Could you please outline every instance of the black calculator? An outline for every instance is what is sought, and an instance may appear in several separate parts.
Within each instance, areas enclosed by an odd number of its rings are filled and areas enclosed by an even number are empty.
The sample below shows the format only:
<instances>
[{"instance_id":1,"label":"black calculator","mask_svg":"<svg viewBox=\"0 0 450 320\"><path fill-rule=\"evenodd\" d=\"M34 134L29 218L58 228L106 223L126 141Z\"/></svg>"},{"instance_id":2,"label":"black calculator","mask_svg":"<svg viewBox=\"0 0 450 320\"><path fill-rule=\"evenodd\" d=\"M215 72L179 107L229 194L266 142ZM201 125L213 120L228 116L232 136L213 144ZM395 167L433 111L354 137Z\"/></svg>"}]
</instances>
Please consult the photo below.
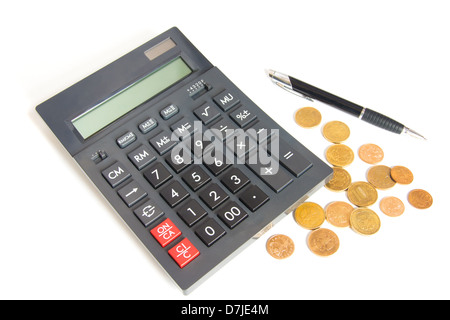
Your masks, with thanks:
<instances>
[{"instance_id":1,"label":"black calculator","mask_svg":"<svg viewBox=\"0 0 450 320\"><path fill-rule=\"evenodd\" d=\"M174 27L99 70L36 107L37 111L63 145L115 210L184 293L188 293L254 240L261 231L283 217L325 184L332 175L332 169L302 145L256 105L217 68L210 63L178 29Z\"/></svg>"}]
</instances>

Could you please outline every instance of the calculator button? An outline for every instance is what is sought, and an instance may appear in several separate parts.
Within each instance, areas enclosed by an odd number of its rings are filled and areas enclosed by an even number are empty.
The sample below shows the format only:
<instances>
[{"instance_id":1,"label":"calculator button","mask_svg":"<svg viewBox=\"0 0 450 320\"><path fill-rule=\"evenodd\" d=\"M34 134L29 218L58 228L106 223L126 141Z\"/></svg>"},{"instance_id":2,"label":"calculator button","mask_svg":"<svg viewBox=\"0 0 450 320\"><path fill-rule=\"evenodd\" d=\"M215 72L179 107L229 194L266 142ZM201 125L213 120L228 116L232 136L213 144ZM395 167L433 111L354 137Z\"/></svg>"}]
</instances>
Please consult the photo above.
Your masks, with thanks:
<instances>
[{"instance_id":1,"label":"calculator button","mask_svg":"<svg viewBox=\"0 0 450 320\"><path fill-rule=\"evenodd\" d=\"M101 172L104 177L113 188L115 187L127 179L131 176L130 172L121 164L117 162L106 169Z\"/></svg>"},{"instance_id":2,"label":"calculator button","mask_svg":"<svg viewBox=\"0 0 450 320\"><path fill-rule=\"evenodd\" d=\"M165 247L174 240L181 235L181 232L169 218L167 218L161 223L150 231L150 232L162 247Z\"/></svg>"},{"instance_id":3,"label":"calculator button","mask_svg":"<svg viewBox=\"0 0 450 320\"><path fill-rule=\"evenodd\" d=\"M226 234L226 232L213 218L209 218L203 222L196 228L195 232L198 237L209 247L210 246L214 243L220 238Z\"/></svg>"},{"instance_id":4,"label":"calculator button","mask_svg":"<svg viewBox=\"0 0 450 320\"><path fill-rule=\"evenodd\" d=\"M254 150L257 146L257 142L254 140L248 135L244 133L242 133L234 136L228 139L227 140L227 147L234 152L234 153L238 159L241 159L247 155L250 151Z\"/></svg>"},{"instance_id":5,"label":"calculator button","mask_svg":"<svg viewBox=\"0 0 450 320\"><path fill-rule=\"evenodd\" d=\"M146 196L147 194L139 184L138 184L134 181L130 182L130 183L119 190L118 189L118 194L127 205L129 207L133 206L135 204L140 200Z\"/></svg>"},{"instance_id":6,"label":"calculator button","mask_svg":"<svg viewBox=\"0 0 450 320\"><path fill-rule=\"evenodd\" d=\"M185 238L171 249L168 252L169 254L175 261L179 266L181 268L185 267L187 265L198 256L200 255L200 253L187 238Z\"/></svg>"},{"instance_id":7,"label":"calculator button","mask_svg":"<svg viewBox=\"0 0 450 320\"><path fill-rule=\"evenodd\" d=\"M189 196L189 194L178 181L175 181L170 184L161 190L160 194L172 208L179 204L180 203Z\"/></svg>"},{"instance_id":8,"label":"calculator button","mask_svg":"<svg viewBox=\"0 0 450 320\"><path fill-rule=\"evenodd\" d=\"M224 111L228 111L230 109L238 103L239 103L239 99L237 98L235 94L227 90L226 90L221 93L213 98L214 102Z\"/></svg>"},{"instance_id":9,"label":"calculator button","mask_svg":"<svg viewBox=\"0 0 450 320\"><path fill-rule=\"evenodd\" d=\"M207 215L207 211L195 200L191 199L186 203L181 206L177 211L177 213L182 219L189 227L193 226L196 222L200 221L203 217Z\"/></svg>"},{"instance_id":10,"label":"calculator button","mask_svg":"<svg viewBox=\"0 0 450 320\"><path fill-rule=\"evenodd\" d=\"M134 213L139 219L143 224L146 228L147 227L157 219L163 215L164 213L153 200L147 200L145 203L133 211Z\"/></svg>"},{"instance_id":11,"label":"calculator button","mask_svg":"<svg viewBox=\"0 0 450 320\"><path fill-rule=\"evenodd\" d=\"M164 131L149 140L150 143L160 155L162 155L167 152L173 147L177 144L178 141L175 141L171 140L171 133L169 133L165 131Z\"/></svg>"},{"instance_id":12,"label":"calculator button","mask_svg":"<svg viewBox=\"0 0 450 320\"><path fill-rule=\"evenodd\" d=\"M255 185L252 185L245 189L239 198L244 204L248 208L253 212L255 211L269 200L269 198L259 187Z\"/></svg>"},{"instance_id":13,"label":"calculator button","mask_svg":"<svg viewBox=\"0 0 450 320\"><path fill-rule=\"evenodd\" d=\"M193 191L197 191L199 189L204 185L211 180L211 179L207 173L199 166L194 166L191 168L183 174L182 178L185 182Z\"/></svg>"},{"instance_id":14,"label":"calculator button","mask_svg":"<svg viewBox=\"0 0 450 320\"><path fill-rule=\"evenodd\" d=\"M147 180L155 189L157 188L173 177L169 171L160 163L158 162L144 172L144 176Z\"/></svg>"},{"instance_id":15,"label":"calculator button","mask_svg":"<svg viewBox=\"0 0 450 320\"><path fill-rule=\"evenodd\" d=\"M253 164L247 162L247 166L262 180L273 190L278 193L282 191L286 186L290 184L293 180L289 174L280 166L277 160L272 158L267 165L259 163Z\"/></svg>"},{"instance_id":16,"label":"calculator button","mask_svg":"<svg viewBox=\"0 0 450 320\"><path fill-rule=\"evenodd\" d=\"M277 129L272 129L263 122L261 121L256 122L251 128L247 129L246 133L259 143L266 141L266 140L279 130Z\"/></svg>"},{"instance_id":17,"label":"calculator button","mask_svg":"<svg viewBox=\"0 0 450 320\"><path fill-rule=\"evenodd\" d=\"M206 103L194 110L195 115L206 125L212 122L212 121L220 116L220 112L215 105L214 105L210 103Z\"/></svg>"},{"instance_id":18,"label":"calculator button","mask_svg":"<svg viewBox=\"0 0 450 320\"><path fill-rule=\"evenodd\" d=\"M235 193L242 189L245 185L247 185L250 181L248 177L242 173L242 171L236 168L232 168L227 172L225 174L222 178L221 181L232 193Z\"/></svg>"},{"instance_id":19,"label":"calculator button","mask_svg":"<svg viewBox=\"0 0 450 320\"><path fill-rule=\"evenodd\" d=\"M155 128L157 127L158 123L154 118L150 118L144 121L145 122L140 123L138 127L140 131L144 134L149 132Z\"/></svg>"},{"instance_id":20,"label":"calculator button","mask_svg":"<svg viewBox=\"0 0 450 320\"><path fill-rule=\"evenodd\" d=\"M201 199L205 202L210 209L214 209L220 205L222 203L229 198L229 197L224 190L220 188L217 184L213 183L207 186L199 195Z\"/></svg>"},{"instance_id":21,"label":"calculator button","mask_svg":"<svg viewBox=\"0 0 450 320\"><path fill-rule=\"evenodd\" d=\"M166 107L160 111L160 114L164 120L168 120L169 119L175 115L179 112L179 107L173 104Z\"/></svg>"},{"instance_id":22,"label":"calculator button","mask_svg":"<svg viewBox=\"0 0 450 320\"><path fill-rule=\"evenodd\" d=\"M179 144L175 149L173 149L171 153L166 157L166 161L176 173L179 173L190 165L193 161L191 152L185 147L181 144ZM175 150L179 147L178 146L181 147L177 150Z\"/></svg>"},{"instance_id":23,"label":"calculator button","mask_svg":"<svg viewBox=\"0 0 450 320\"><path fill-rule=\"evenodd\" d=\"M148 147L141 145L141 146L134 150L130 153L127 155L130 160L135 166L139 171L152 162L156 159L155 155L152 153Z\"/></svg>"},{"instance_id":24,"label":"calculator button","mask_svg":"<svg viewBox=\"0 0 450 320\"><path fill-rule=\"evenodd\" d=\"M223 206L219 209L217 210L217 214L218 216L224 223L228 228L232 229L235 227L246 218L248 217L248 214L239 206L234 202L230 201Z\"/></svg>"},{"instance_id":25,"label":"calculator button","mask_svg":"<svg viewBox=\"0 0 450 320\"><path fill-rule=\"evenodd\" d=\"M248 125L254 120L256 119L256 116L253 111L246 107L242 106L230 114L231 119L242 128Z\"/></svg>"},{"instance_id":26,"label":"calculator button","mask_svg":"<svg viewBox=\"0 0 450 320\"><path fill-rule=\"evenodd\" d=\"M290 145L283 140L279 139L279 156L271 154L278 158L283 166L289 170L292 174L298 177L312 167L312 163L302 156L302 154ZM273 140L269 146L269 152L270 150L270 146L274 143Z\"/></svg>"},{"instance_id":27,"label":"calculator button","mask_svg":"<svg viewBox=\"0 0 450 320\"><path fill-rule=\"evenodd\" d=\"M186 144L190 146L190 149L193 154L198 158L202 158L203 157L203 153L207 151L212 149L214 145L213 145L211 140L205 140L203 139L203 135L199 134L201 135L194 134L187 142L186 140ZM207 135L205 131L205 139Z\"/></svg>"},{"instance_id":28,"label":"calculator button","mask_svg":"<svg viewBox=\"0 0 450 320\"><path fill-rule=\"evenodd\" d=\"M124 148L131 144L132 143L137 139L136 135L132 132L131 131L126 133L125 134L118 138L117 139L116 141L120 148Z\"/></svg>"},{"instance_id":29,"label":"calculator button","mask_svg":"<svg viewBox=\"0 0 450 320\"><path fill-rule=\"evenodd\" d=\"M194 126L194 122L193 120L189 120L184 118L180 120L174 124L170 127L174 134L181 139L185 139L185 138L190 136L191 135L196 131L196 127Z\"/></svg>"},{"instance_id":30,"label":"calculator button","mask_svg":"<svg viewBox=\"0 0 450 320\"><path fill-rule=\"evenodd\" d=\"M206 167L216 176L218 175L224 171L229 167L231 166L231 163L226 163L229 162L225 156L220 152L216 151L214 156L211 155L211 152L208 152L203 155L203 162Z\"/></svg>"},{"instance_id":31,"label":"calculator button","mask_svg":"<svg viewBox=\"0 0 450 320\"><path fill-rule=\"evenodd\" d=\"M220 139L220 141L224 141L227 138L234 134L235 130L239 128L230 120L231 119L225 118L218 121L218 122L214 124L209 127L212 131L216 137Z\"/></svg>"}]
</instances>

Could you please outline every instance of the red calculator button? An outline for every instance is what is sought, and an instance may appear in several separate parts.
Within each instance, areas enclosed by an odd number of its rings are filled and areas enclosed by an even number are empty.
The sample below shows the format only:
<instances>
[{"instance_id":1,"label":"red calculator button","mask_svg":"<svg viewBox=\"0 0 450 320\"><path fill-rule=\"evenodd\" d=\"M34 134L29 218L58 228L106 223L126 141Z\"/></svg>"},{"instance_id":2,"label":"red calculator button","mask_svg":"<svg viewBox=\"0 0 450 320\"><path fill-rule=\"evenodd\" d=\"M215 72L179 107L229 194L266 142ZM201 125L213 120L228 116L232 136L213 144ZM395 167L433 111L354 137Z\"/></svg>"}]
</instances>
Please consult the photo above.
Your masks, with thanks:
<instances>
[{"instance_id":1,"label":"red calculator button","mask_svg":"<svg viewBox=\"0 0 450 320\"><path fill-rule=\"evenodd\" d=\"M181 231L176 227L170 219L166 219L160 224L154 228L150 231L154 238L159 242L162 247L166 246L179 236L181 235Z\"/></svg>"},{"instance_id":2,"label":"red calculator button","mask_svg":"<svg viewBox=\"0 0 450 320\"><path fill-rule=\"evenodd\" d=\"M188 264L197 257L200 253L192 244L186 237L184 240L168 251L169 255L173 258L180 267L181 268L185 267Z\"/></svg>"}]
</instances>

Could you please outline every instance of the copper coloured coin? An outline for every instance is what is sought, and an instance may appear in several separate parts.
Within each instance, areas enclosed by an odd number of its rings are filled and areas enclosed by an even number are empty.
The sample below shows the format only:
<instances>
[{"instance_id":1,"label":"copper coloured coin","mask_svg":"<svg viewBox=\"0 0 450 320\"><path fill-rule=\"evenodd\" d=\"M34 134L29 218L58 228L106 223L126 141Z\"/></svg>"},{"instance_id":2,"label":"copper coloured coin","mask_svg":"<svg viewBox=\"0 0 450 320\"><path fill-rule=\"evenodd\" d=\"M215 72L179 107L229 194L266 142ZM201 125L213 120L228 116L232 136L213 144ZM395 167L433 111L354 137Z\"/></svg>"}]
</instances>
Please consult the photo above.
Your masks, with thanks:
<instances>
[{"instance_id":1,"label":"copper coloured coin","mask_svg":"<svg viewBox=\"0 0 450 320\"><path fill-rule=\"evenodd\" d=\"M400 184L409 184L413 182L414 178L413 173L407 168L403 166L395 166L391 168L391 173L390 173L393 180Z\"/></svg>"},{"instance_id":2,"label":"copper coloured coin","mask_svg":"<svg viewBox=\"0 0 450 320\"><path fill-rule=\"evenodd\" d=\"M390 196L383 198L380 202L380 208L382 212L388 216L393 217L397 217L403 214L405 209L405 207L402 201L396 197Z\"/></svg>"},{"instance_id":3,"label":"copper coloured coin","mask_svg":"<svg viewBox=\"0 0 450 320\"><path fill-rule=\"evenodd\" d=\"M428 208L432 205L433 201L433 199L431 195L426 191L421 189L413 189L408 195L408 200L410 204L416 208L420 209L424 209Z\"/></svg>"},{"instance_id":4,"label":"copper coloured coin","mask_svg":"<svg viewBox=\"0 0 450 320\"><path fill-rule=\"evenodd\" d=\"M364 144L359 148L358 153L359 157L365 162L371 164L376 164L382 161L384 157L384 153L382 149L377 145L373 144Z\"/></svg>"},{"instance_id":5,"label":"copper coloured coin","mask_svg":"<svg viewBox=\"0 0 450 320\"><path fill-rule=\"evenodd\" d=\"M324 228L319 228L319 229L312 231L308 237L307 243L310 250L314 253L320 256L324 257L329 256L335 253L339 248L340 243L337 235L332 231L328 229Z\"/></svg>"},{"instance_id":6,"label":"copper coloured coin","mask_svg":"<svg viewBox=\"0 0 450 320\"><path fill-rule=\"evenodd\" d=\"M267 240L266 247L267 252L273 257L277 259L284 259L290 257L293 253L295 249L294 243L290 237L280 234L276 234L278 235L274 235Z\"/></svg>"}]
</instances>

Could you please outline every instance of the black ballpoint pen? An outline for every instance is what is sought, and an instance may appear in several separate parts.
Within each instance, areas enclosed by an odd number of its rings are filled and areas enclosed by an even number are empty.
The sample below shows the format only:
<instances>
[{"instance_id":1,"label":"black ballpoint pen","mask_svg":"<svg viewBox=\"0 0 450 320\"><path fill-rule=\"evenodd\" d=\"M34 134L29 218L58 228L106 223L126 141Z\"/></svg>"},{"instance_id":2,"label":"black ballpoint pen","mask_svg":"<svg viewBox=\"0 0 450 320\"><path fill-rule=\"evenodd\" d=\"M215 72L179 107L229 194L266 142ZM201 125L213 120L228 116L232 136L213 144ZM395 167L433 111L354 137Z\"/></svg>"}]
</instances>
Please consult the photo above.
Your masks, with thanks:
<instances>
[{"instance_id":1,"label":"black ballpoint pen","mask_svg":"<svg viewBox=\"0 0 450 320\"><path fill-rule=\"evenodd\" d=\"M392 132L399 134L407 134L417 138L426 139L420 134L398 122L373 110L363 107L339 97L311 85L284 74L273 70L267 70L266 72L272 81L277 85L290 92L312 101L315 99L337 108L353 115L366 122Z\"/></svg>"}]
</instances>

